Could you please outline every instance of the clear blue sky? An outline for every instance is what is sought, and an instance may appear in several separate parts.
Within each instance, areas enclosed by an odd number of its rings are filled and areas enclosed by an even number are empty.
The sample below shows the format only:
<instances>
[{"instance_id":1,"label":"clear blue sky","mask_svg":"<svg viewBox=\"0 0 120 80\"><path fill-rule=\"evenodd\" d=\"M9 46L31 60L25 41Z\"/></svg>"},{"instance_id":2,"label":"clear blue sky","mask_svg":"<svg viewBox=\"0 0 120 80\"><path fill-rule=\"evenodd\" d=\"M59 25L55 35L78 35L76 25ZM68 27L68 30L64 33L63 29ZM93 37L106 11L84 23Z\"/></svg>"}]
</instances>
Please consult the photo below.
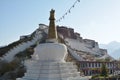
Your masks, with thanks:
<instances>
[{"instance_id":1,"label":"clear blue sky","mask_svg":"<svg viewBox=\"0 0 120 80\"><path fill-rule=\"evenodd\" d=\"M48 19L49 17L49 12L51 9L52 8L56 10L56 19L57 19L63 15L73 4L76 0L0 0L0 46L8 44L14 41L18 40L21 35L26 35L31 33L38 28L38 24L41 23L49 25L49 21ZM76 4L76 5L71 11L71 13L66 16L65 19L58 23L55 24L58 25L62 25L67 26L71 28L74 28L76 32L79 32L83 38L87 38L95 40L100 43L108 43L112 41L119 41L120 43L120 0L81 0L81 2Z\"/></svg>"}]
</instances>

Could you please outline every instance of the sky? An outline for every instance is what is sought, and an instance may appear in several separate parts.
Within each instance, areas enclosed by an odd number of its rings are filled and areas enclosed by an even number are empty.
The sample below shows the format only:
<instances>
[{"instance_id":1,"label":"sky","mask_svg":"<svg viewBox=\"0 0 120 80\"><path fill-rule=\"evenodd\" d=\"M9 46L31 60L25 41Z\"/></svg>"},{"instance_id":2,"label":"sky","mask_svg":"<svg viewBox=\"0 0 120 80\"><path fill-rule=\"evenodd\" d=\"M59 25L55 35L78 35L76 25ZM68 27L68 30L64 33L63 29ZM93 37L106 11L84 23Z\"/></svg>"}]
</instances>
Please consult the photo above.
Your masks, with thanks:
<instances>
[{"instance_id":1,"label":"sky","mask_svg":"<svg viewBox=\"0 0 120 80\"><path fill-rule=\"evenodd\" d=\"M48 25L49 23L49 12L52 8L55 9L55 16L56 20L58 19L65 14L74 3L77 0L0 0L0 46L6 45L17 40L19 40L19 37L23 35L28 35L30 34L39 27L38 24L40 24L40 23ZM81 37L94 40L99 43L106 44L112 41L116 41L120 42L120 0L80 0L80 2L76 3L75 7L71 9L71 12L67 15L65 17L61 22L56 22L55 24L57 25L66 26L70 28L74 28L75 32L77 32L81 34Z\"/></svg>"}]
</instances>

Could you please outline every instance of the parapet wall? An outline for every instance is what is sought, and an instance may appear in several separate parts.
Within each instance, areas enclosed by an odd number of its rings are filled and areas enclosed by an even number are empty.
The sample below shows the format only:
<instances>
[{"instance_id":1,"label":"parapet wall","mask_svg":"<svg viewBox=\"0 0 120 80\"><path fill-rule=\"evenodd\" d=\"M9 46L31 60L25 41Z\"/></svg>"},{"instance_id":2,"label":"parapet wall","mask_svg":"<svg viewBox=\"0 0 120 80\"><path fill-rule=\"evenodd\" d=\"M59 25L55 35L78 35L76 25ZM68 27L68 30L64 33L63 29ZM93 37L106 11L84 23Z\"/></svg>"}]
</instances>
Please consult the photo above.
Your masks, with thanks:
<instances>
[{"instance_id":1,"label":"parapet wall","mask_svg":"<svg viewBox=\"0 0 120 80\"><path fill-rule=\"evenodd\" d=\"M74 32L74 29L72 28L68 28L64 26L57 26L57 31L61 34L62 34L64 38L68 38L80 40L79 41L84 43L88 46L86 47L92 48L96 48L94 47L98 48L99 46L98 47L98 42L95 42L95 40L85 39L82 38L80 34L81 33Z\"/></svg>"}]
</instances>

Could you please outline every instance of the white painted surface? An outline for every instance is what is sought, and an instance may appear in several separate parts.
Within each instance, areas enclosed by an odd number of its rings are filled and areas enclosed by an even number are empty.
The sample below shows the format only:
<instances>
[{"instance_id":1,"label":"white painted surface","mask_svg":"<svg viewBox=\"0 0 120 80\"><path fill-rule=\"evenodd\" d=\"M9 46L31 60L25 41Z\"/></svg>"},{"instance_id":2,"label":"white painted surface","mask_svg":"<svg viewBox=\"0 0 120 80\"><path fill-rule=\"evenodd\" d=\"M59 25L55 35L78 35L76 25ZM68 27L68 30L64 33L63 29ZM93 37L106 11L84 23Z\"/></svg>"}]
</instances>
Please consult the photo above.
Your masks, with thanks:
<instances>
[{"instance_id":1,"label":"white painted surface","mask_svg":"<svg viewBox=\"0 0 120 80\"><path fill-rule=\"evenodd\" d=\"M39 80L88 80L88 78L80 76L80 73L78 72L77 71L75 64L74 66L72 62L44 62L46 61L42 62L39 60L28 60L26 61L25 62L25 66L26 64L27 71L24 76L25 77L19 78L16 79L19 80L32 80L30 79Z\"/></svg>"},{"instance_id":2,"label":"white painted surface","mask_svg":"<svg viewBox=\"0 0 120 80\"><path fill-rule=\"evenodd\" d=\"M68 38L64 40L68 43L65 43L73 49L80 51L88 52L92 54L101 54L100 51L99 47L97 46L96 46L92 48L91 45L84 42L80 42L79 40L73 39L68 39Z\"/></svg>"},{"instance_id":3,"label":"white painted surface","mask_svg":"<svg viewBox=\"0 0 120 80\"><path fill-rule=\"evenodd\" d=\"M33 36L33 39L31 41L23 42L24 43L18 44L17 46L14 46L14 48L10 49L7 53L5 53L5 55L0 59L5 60L9 62L13 60L15 55L18 53L25 50L26 49L35 44L39 41L41 40L42 37L42 34L41 33L43 32L41 30L39 30L40 28L36 30L36 32L35 35ZM42 27L42 29L43 31L47 32L48 29L46 29L47 27L44 26L44 27ZM28 35L30 37L30 35ZM42 26L42 25L41 25Z\"/></svg>"},{"instance_id":4,"label":"white painted surface","mask_svg":"<svg viewBox=\"0 0 120 80\"><path fill-rule=\"evenodd\" d=\"M57 43L58 43L58 40L56 39L47 39L46 42L50 43L54 43L52 42Z\"/></svg>"},{"instance_id":5,"label":"white painted surface","mask_svg":"<svg viewBox=\"0 0 120 80\"><path fill-rule=\"evenodd\" d=\"M76 54L78 53L74 53L76 52L71 49L69 47L68 49L70 53L76 60L80 61L84 61L84 59L79 55Z\"/></svg>"},{"instance_id":6,"label":"white painted surface","mask_svg":"<svg viewBox=\"0 0 120 80\"><path fill-rule=\"evenodd\" d=\"M36 47L34 51L35 51L32 57L34 57L32 58L38 60L43 61L53 61L64 62L65 55L67 54L67 48L64 44L54 43L46 43L44 44L40 44Z\"/></svg>"}]
</instances>

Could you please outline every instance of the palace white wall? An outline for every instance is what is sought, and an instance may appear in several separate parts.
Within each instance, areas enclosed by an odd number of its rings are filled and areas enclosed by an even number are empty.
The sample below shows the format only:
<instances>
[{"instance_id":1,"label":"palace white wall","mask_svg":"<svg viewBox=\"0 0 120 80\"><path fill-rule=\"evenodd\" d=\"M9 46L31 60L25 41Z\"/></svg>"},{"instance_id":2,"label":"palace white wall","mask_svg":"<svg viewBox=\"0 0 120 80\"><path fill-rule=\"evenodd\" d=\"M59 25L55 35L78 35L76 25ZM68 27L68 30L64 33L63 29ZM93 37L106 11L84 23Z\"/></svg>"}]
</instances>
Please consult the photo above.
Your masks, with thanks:
<instances>
[{"instance_id":1,"label":"palace white wall","mask_svg":"<svg viewBox=\"0 0 120 80\"><path fill-rule=\"evenodd\" d=\"M45 26L42 27L42 24L39 29L37 29L35 34L32 40L30 41L24 42L18 45L11 49L6 53L5 54L3 57L0 58L3 60L5 60L9 62L13 60L15 55L20 52L23 51L33 45L40 41L42 37L42 33L41 35L42 31L42 30L47 33L48 31L47 27Z\"/></svg>"},{"instance_id":2,"label":"palace white wall","mask_svg":"<svg viewBox=\"0 0 120 80\"><path fill-rule=\"evenodd\" d=\"M100 55L101 53L100 48L97 46L99 45L97 45L93 47L92 48L92 43L88 41L87 43L83 42L84 41L80 42L80 41L76 39L71 39L67 38L64 40L68 43L65 43L73 49L80 51L88 52L88 53Z\"/></svg>"}]
</instances>

